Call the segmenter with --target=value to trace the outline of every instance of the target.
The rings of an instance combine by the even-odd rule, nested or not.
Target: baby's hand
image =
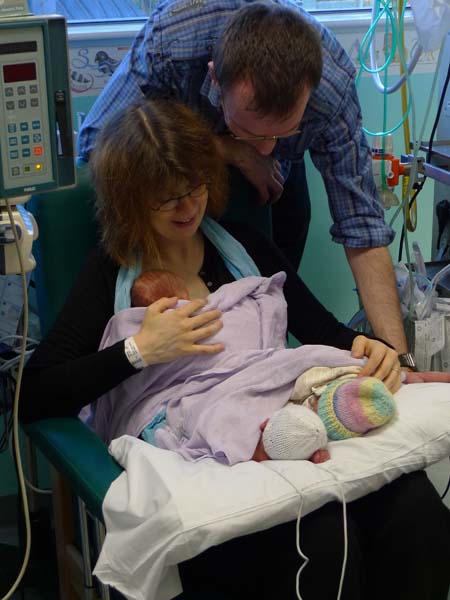
[[[450,373],[436,371],[414,372],[409,372],[409,371],[405,373],[405,383],[412,383],[439,382],[446,383],[450,383]]]
[[[326,449],[320,449],[313,453],[313,455],[309,458],[310,462],[311,462],[315,464],[319,464],[327,461],[330,460],[330,455],[328,450]]]

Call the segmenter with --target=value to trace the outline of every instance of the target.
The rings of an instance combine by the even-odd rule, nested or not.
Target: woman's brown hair
[[[217,148],[212,131],[202,118],[180,102],[161,98],[153,99],[143,98],[112,117],[100,132],[90,159],[90,169],[97,196],[97,211],[102,233],[102,239],[106,252],[121,265],[128,266],[134,262],[138,256],[156,258],[158,254],[150,224],[154,208],[167,198],[176,185],[189,186],[208,181],[208,194],[207,214],[216,219],[224,212],[227,195],[227,168]]]

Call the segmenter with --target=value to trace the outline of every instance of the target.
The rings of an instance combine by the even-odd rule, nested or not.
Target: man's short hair
[[[269,1],[251,3],[236,11],[226,25],[214,49],[213,56],[216,77],[221,88],[225,92],[234,84],[243,80],[251,82],[255,91],[252,107],[263,115],[272,114],[284,117],[293,109],[300,95],[308,89],[313,89],[319,85],[322,71],[322,47],[320,33],[299,11]]]

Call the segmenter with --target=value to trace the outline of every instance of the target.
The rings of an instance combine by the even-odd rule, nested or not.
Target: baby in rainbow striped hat
[[[338,440],[362,435],[368,431],[386,423],[395,415],[395,406],[392,394],[380,380],[372,377],[357,377],[362,367],[353,366],[349,367],[314,367],[308,370],[297,379],[294,390],[289,403],[260,425],[262,434],[252,460],[260,461],[269,459],[288,460],[299,460],[306,459],[316,463],[323,462],[331,458],[326,448],[328,440]],[[131,291],[132,306],[147,306],[163,296],[169,297],[175,296],[181,299],[189,299],[189,293],[183,279],[170,271],[154,270],[141,274],[136,280]]]
[[[331,457],[326,447],[328,440],[338,440],[361,436],[371,430],[386,424],[394,417],[396,410],[393,396],[381,381],[373,377],[358,377],[361,367],[337,368],[315,367],[302,374],[297,380],[291,401],[261,425],[262,435],[261,444],[255,460],[267,458],[282,460],[310,460],[315,463],[325,462]]]

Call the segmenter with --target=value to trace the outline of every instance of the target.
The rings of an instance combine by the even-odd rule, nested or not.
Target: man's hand
[[[373,248],[345,248],[346,255],[354,276],[359,293],[369,322],[375,335],[393,345],[399,354],[408,352],[408,348],[404,330],[398,295],[398,291],[391,257],[386,247],[375,247]]]
[[[353,341],[351,352],[351,356],[355,358],[361,358],[365,355],[368,359],[359,376],[370,376],[378,378],[384,383],[391,393],[395,393],[401,387],[401,371],[397,352],[379,341],[368,338],[362,335],[358,335]]]
[[[262,155],[248,143],[235,140],[227,136],[219,136],[216,138],[221,155],[225,158],[226,162],[238,168],[250,183],[255,187],[258,192],[261,204],[272,203],[276,202],[280,197],[283,191],[284,185],[284,179],[281,170],[281,166],[279,162],[270,155],[266,156]]]

